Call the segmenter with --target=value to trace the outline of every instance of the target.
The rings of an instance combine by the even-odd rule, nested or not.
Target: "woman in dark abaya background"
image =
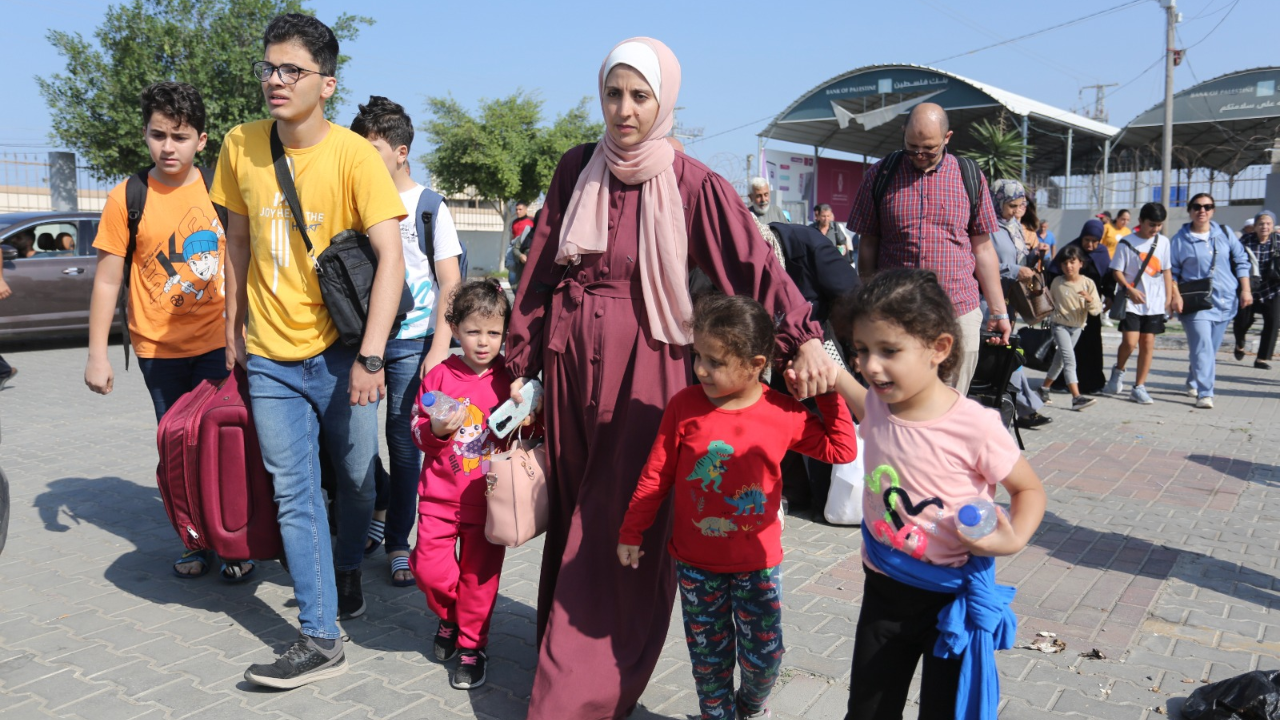
[[[1075,348],[1079,389],[1082,394],[1098,394],[1106,384],[1101,330],[1102,324],[1099,316],[1090,315]],[[1114,281],[1110,272],[1110,255],[1100,241],[1106,229],[1101,220],[1091,219],[1084,224],[1079,237],[1067,245],[1080,247],[1087,257],[1080,274],[1093,280],[1104,300],[1114,296]],[[1063,254],[1060,249],[1046,272],[1046,284],[1050,284],[1053,278],[1061,274],[1058,263]],[[1053,387],[1065,390],[1065,379],[1060,377]]]
[[[619,566],[615,551],[623,518],[670,396],[690,383],[688,270],[692,262],[723,292],[753,296],[777,319],[777,356],[792,360],[804,384],[797,394],[816,395],[834,385],[836,368],[822,348],[822,328],[810,319],[810,307],[783,270],[733,186],[705,166],[675,150],[664,138],[671,130],[680,81],[680,65],[666,45],[648,38],[634,38],[615,46],[598,72],[606,132],[586,161],[587,145],[571,149],[561,160],[549,188],[513,312],[507,359],[516,396],[526,380],[543,375],[551,508],[538,595],[538,662],[528,715],[531,720],[622,718],[633,710],[650,677],[665,642],[675,594],[674,565],[666,549],[671,524],[669,507],[645,536],[640,569]]]

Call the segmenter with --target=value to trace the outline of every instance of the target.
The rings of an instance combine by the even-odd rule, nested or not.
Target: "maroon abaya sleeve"
[[[534,231],[525,270],[518,288],[509,329],[507,366],[514,378],[527,378],[537,376],[543,369],[544,330],[552,293],[564,274],[565,267],[555,263],[564,213],[580,172],[582,155],[586,146],[578,146],[568,151],[561,159],[554,174]]]
[[[782,360],[791,359],[806,340],[823,338],[821,325],[810,319],[811,307],[782,267],[772,249],[760,236],[756,223],[732,186],[719,175],[708,170],[686,214],[690,212],[689,257],[712,281],[716,287],[729,294],[750,296],[759,301],[776,321],[776,356]],[[705,166],[686,159],[688,173]]]

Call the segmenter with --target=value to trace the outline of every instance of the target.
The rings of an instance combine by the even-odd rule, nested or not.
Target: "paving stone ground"
[[[0,717],[26,719],[329,718],[523,718],[536,659],[533,610],[541,544],[508,553],[493,631],[489,683],[472,693],[450,689],[445,668],[427,659],[435,623],[417,590],[391,588],[384,555],[366,562],[367,615],[346,625],[350,672],[288,693],[255,689],[241,678],[247,664],[268,659],[296,635],[296,609],[285,572],[268,562],[249,585],[230,587],[210,577],[184,582],[168,570],[178,548],[154,484],[154,419],[137,371],[118,375],[114,394],[103,399],[81,385],[83,349],[63,342],[4,352],[23,372],[0,396],[3,439],[0,461],[13,487],[11,538],[0,560]],[[1199,412],[1180,392],[1186,363],[1182,350],[1160,350],[1149,385],[1157,404],[1144,407],[1111,398],[1080,414],[1064,409],[1066,396],[1055,396],[1051,426],[1025,433],[1028,455],[1049,490],[1049,515],[1028,549],[999,563],[1000,580],[1018,586],[1019,645],[1048,630],[1068,643],[1061,655],[1019,649],[1000,652],[1002,718],[1081,717],[1143,720],[1162,712],[1176,718],[1182,697],[1200,684],[1257,668],[1280,668],[1280,587],[1277,583],[1280,429],[1276,422],[1280,369],[1269,374],[1220,354],[1218,408]],[[784,673],[772,703],[777,718],[841,718],[848,691],[853,634],[862,586],[858,531],[789,518],[785,530]],[[673,631],[636,718],[684,718],[697,710],[683,637]],[[1080,657],[1096,648],[1106,659]]]

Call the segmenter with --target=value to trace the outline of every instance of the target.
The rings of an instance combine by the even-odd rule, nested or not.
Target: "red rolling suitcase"
[[[166,413],[159,426],[157,437],[160,460],[157,470],[157,482],[167,514],[188,550],[211,549],[226,560],[271,559],[283,554],[272,480],[265,468],[248,404],[248,381],[243,369],[237,367],[233,374],[218,384],[206,380],[181,398]]]

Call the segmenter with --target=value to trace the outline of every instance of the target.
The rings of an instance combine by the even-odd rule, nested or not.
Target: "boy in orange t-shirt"
[[[206,145],[204,104],[198,91],[188,83],[160,82],[147,87],[140,96],[145,140],[155,165],[147,172],[147,194],[130,268],[127,303],[130,339],[159,421],[179,398],[205,379],[218,380],[226,377],[222,256],[225,248],[224,231],[194,158]],[[84,381],[92,391],[105,395],[113,390],[114,373],[108,357],[108,338],[125,270],[125,259],[130,239],[125,180],[110,191],[94,243],[98,253],[90,313],[89,353]],[[187,551],[174,564],[174,573],[186,580],[207,574],[213,558],[207,550]],[[223,580],[244,581],[255,567],[250,560],[231,568],[223,566]]]

